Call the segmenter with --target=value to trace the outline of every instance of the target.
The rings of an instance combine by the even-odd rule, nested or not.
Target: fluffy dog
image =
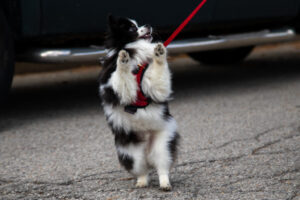
[[[108,52],[103,64],[104,68],[100,75],[100,84],[99,88],[104,112],[108,123],[115,137],[115,144],[120,164],[128,171],[132,174],[137,177],[136,187],[146,187],[148,184],[148,177],[149,169],[154,167],[158,172],[160,188],[164,190],[171,190],[171,185],[169,179],[169,170],[176,157],[177,147],[179,139],[176,122],[169,112],[168,103],[171,92],[171,76],[166,57],[167,53],[165,48],[162,43],[152,43],[152,27],[148,25],[138,26],[136,21],[127,18],[110,16],[108,18],[109,27],[106,41],[106,45]]]

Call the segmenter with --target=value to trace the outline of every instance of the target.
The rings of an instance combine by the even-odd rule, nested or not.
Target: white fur
[[[142,85],[143,91],[148,94],[149,94],[151,98],[158,102],[161,102],[166,101],[172,92],[171,87],[171,75],[167,62],[165,62],[166,58],[166,54],[159,56],[154,56],[153,62],[150,65],[147,73],[145,73],[144,78]]]
[[[136,54],[134,58],[130,59],[127,63],[121,61],[124,56],[121,50],[119,54],[116,71],[112,73],[112,75],[108,83],[99,87],[102,93],[105,87],[111,86],[119,97],[121,105],[115,106],[103,104],[105,114],[109,123],[111,121],[115,129],[121,128],[127,132],[131,130],[143,135],[146,140],[138,145],[130,144],[126,146],[117,146],[117,151],[123,154],[128,155],[134,158],[134,164],[132,173],[138,177],[137,183],[137,187],[145,187],[148,183],[148,168],[153,165],[158,171],[161,189],[170,189],[171,187],[168,176],[172,161],[172,158],[168,149],[168,142],[174,138],[177,127],[175,120],[171,118],[168,120],[163,119],[163,104],[152,103],[145,108],[137,110],[136,114],[131,114],[124,111],[124,106],[133,103],[136,98],[137,84],[131,70],[139,64],[150,62],[149,66],[144,75],[142,82],[142,88],[145,94],[150,96],[154,101],[161,102],[167,101],[171,93],[171,77],[166,58],[166,49],[160,44],[151,43],[145,40],[140,40],[126,45],[126,48],[132,48],[136,50]],[[156,55],[159,44],[163,49],[164,53],[161,55]],[[149,138],[152,138],[151,145]]]
[[[121,56],[127,57],[123,59],[130,59],[128,53],[124,52],[125,51],[120,51],[118,60],[117,61],[117,68],[115,72],[113,72],[111,79],[111,83],[112,87],[116,92],[120,98],[121,104],[129,104],[135,101],[136,97],[137,84],[135,78],[135,76],[131,73],[132,69],[132,63],[128,60],[128,62],[122,62],[122,60]]]
[[[152,60],[144,75],[142,82],[142,87],[143,91],[156,101],[161,102],[167,101],[172,91],[171,86],[170,72],[166,60],[166,56],[164,55],[158,58],[154,54],[154,49],[157,45],[144,40],[140,40],[129,44],[125,48],[132,48],[136,49],[136,56],[126,64],[119,62],[119,58],[117,64],[117,70],[113,72],[111,78],[106,86],[111,86],[118,95],[120,99],[121,104],[126,105],[133,103],[136,98],[137,84],[134,76],[130,71],[135,65],[144,63],[148,60]],[[161,123],[165,123],[161,120],[163,113],[162,106],[158,104],[151,104],[144,109],[138,109],[134,115],[124,112],[124,106],[119,106],[113,107],[110,105],[104,105],[104,109],[106,116],[110,116],[107,121],[114,121],[117,127],[124,128],[128,130],[144,131],[151,130],[155,127],[162,129],[164,125]]]
[[[134,24],[135,24],[136,27],[138,27],[138,23],[134,20],[132,19],[128,19]]]
[[[138,32],[137,30],[139,37],[140,37],[146,34],[147,33],[153,34],[152,33],[152,28],[149,29],[145,26],[141,26],[143,27],[138,27]],[[150,42],[152,39],[151,37]]]
[[[142,132],[152,130],[160,130],[165,128],[165,121],[162,121],[163,112],[162,107],[162,105],[152,104],[150,104],[150,105],[143,109],[138,109],[137,111],[134,115],[126,112],[124,111],[124,107],[119,106],[117,107],[108,106],[104,106],[104,111],[107,117],[108,116],[108,122],[114,122],[114,125],[116,129],[121,128],[125,129],[127,131],[134,130],[140,132]]]
[[[144,76],[142,84],[142,88],[145,93],[149,94],[151,98],[159,102],[166,101],[172,92],[171,87],[171,74],[168,65],[166,61],[166,52],[161,56],[154,56],[154,48],[158,45],[149,42],[145,40],[139,40],[137,41],[126,45],[126,48],[131,48],[136,49],[137,53],[136,57],[132,60],[132,64],[136,66],[150,61],[149,67],[146,72]]]
[[[125,48],[129,48],[137,50],[136,51],[136,55],[132,60],[132,64],[136,66],[140,64],[142,64],[146,62],[152,61],[152,60],[154,56],[154,52],[155,44],[150,42],[146,40],[141,39],[143,40],[138,40],[135,42],[130,43],[125,46]]]
[[[171,166],[172,162],[172,159],[169,150],[166,148],[169,148],[165,145],[168,144],[170,140],[174,138],[176,129],[177,129],[176,123],[174,119],[171,119],[166,125],[168,126],[163,130],[156,132],[155,137],[156,137],[150,152],[147,158],[148,160],[157,170],[159,177],[160,186],[162,189],[169,190],[171,189],[171,185],[169,181],[169,170]]]
[[[148,29],[145,25],[140,27],[139,27],[137,22],[135,20],[131,19],[128,19],[136,26],[138,35],[140,37],[144,35],[149,32],[151,35],[152,33],[152,28]],[[152,38],[149,40],[151,43]]]
[[[144,154],[146,146],[144,143],[142,143],[138,145],[129,145],[125,147],[117,147],[117,151],[118,151],[123,154],[128,155],[134,158],[134,163],[133,170],[130,172],[138,176],[139,175],[147,175],[148,171],[147,163],[144,157]]]
[[[137,177],[137,180],[136,187],[144,187],[148,186],[148,175],[141,175]]]

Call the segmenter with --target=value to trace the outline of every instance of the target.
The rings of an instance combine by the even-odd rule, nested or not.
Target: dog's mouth
[[[149,31],[143,35],[139,37],[140,39],[151,40],[152,40],[152,35],[151,31]]]

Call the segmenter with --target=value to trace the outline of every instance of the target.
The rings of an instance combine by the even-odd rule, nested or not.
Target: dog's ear
[[[116,18],[111,14],[109,14],[107,20],[108,18],[108,24],[110,28],[111,26],[111,28],[115,26],[116,24]]]

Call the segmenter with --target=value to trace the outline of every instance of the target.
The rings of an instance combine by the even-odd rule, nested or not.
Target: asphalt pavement
[[[119,166],[115,150],[113,137],[106,123],[97,93],[97,77],[101,67],[97,66],[62,69],[57,71],[34,73],[23,73],[15,76],[10,102],[0,113],[0,199],[101,199],[105,200],[128,199],[272,199],[300,200],[300,43],[282,45],[275,45],[257,48],[244,63],[228,66],[210,66],[202,65],[186,56],[180,56],[169,59],[173,75],[174,100],[170,104],[171,112],[178,123],[180,133],[182,137],[178,159],[171,171],[172,192],[163,192],[158,189],[157,173],[152,172],[149,188],[135,189],[133,177]]]

